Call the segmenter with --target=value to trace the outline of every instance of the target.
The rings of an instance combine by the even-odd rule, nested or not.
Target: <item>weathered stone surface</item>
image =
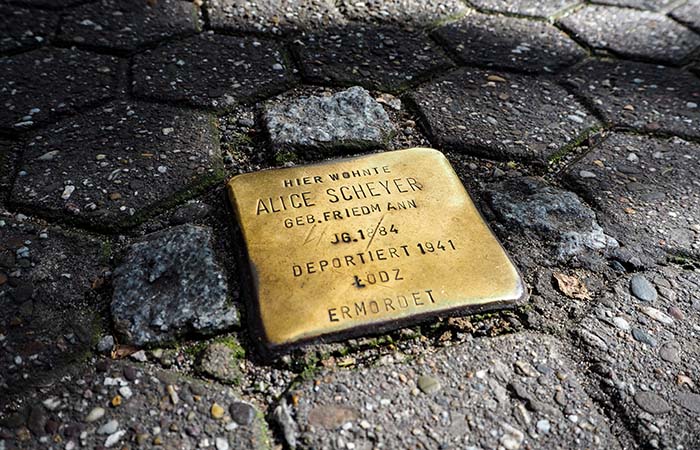
[[[517,334],[493,339],[473,339],[464,344],[423,356],[407,364],[389,364],[367,369],[323,373],[299,386],[294,393],[298,399],[296,418],[300,428],[300,445],[304,448],[331,448],[339,442],[359,448],[436,448],[435,443],[456,448],[594,448],[598,447],[619,448],[617,441],[610,433],[606,419],[583,390],[557,342],[550,337],[531,334]],[[345,423],[325,423],[311,420],[316,410],[320,407],[334,407],[357,411],[357,417],[349,416]],[[426,372],[439,379],[443,388],[429,396],[417,388],[418,380]],[[526,367],[528,374],[524,374],[518,367]]]
[[[141,346],[165,343],[188,334],[208,335],[225,330],[239,323],[238,310],[230,301],[225,276],[216,260],[212,247],[212,235],[210,229],[189,225],[184,225],[149,235],[131,246],[125,259],[114,273],[114,293],[111,305],[112,318],[116,328],[128,342]]]
[[[682,4],[671,11],[669,15],[680,22],[685,24],[700,34],[700,0],[688,0],[686,3]]]
[[[585,98],[608,123],[636,129],[696,137],[700,137],[700,79],[684,71],[649,64],[626,62],[604,61],[590,61],[579,67],[569,77],[567,82],[577,94]]]
[[[15,3],[26,6],[43,8],[59,10],[64,8],[82,3],[90,0],[12,0],[11,3]]]
[[[697,186],[687,180],[694,180],[700,168],[700,146],[677,138],[664,139],[628,134],[614,134],[566,171],[566,179],[599,209],[604,225],[614,231],[623,245],[644,252],[653,252],[661,249],[700,254],[700,200]],[[592,177],[581,178],[582,171],[592,173]]]
[[[598,125],[596,119],[586,112],[586,108],[553,82],[522,75],[473,69],[460,71],[422,86],[410,95],[426,120],[429,133],[440,148],[473,154],[490,158],[502,158],[543,162],[569,144],[588,129]]]
[[[459,21],[444,26],[435,32],[436,37],[454,52],[464,64],[504,68],[530,72],[550,72],[573,64],[585,57],[587,53],[560,30],[545,22],[476,13],[471,13]],[[483,49],[488,48],[488,53]]]
[[[345,24],[345,20],[332,0],[273,0],[252,2],[243,0],[211,0],[207,5],[208,16],[211,26],[216,29],[238,32],[254,32],[272,34],[279,34],[291,32],[300,32]]]
[[[114,102],[90,114],[66,120],[32,137],[25,148],[20,177],[16,179],[11,198],[13,202],[33,208],[42,214],[57,217],[69,217],[103,228],[127,226],[141,220],[164,202],[181,192],[216,179],[221,169],[212,117],[205,113],[181,110],[172,107],[130,102]]]
[[[0,7],[0,53],[15,52],[32,48],[37,47],[45,43],[53,37],[59,18],[58,14],[51,12],[39,10],[39,11],[21,8],[2,4]]]
[[[580,3],[580,0],[470,0],[470,3],[480,9],[485,10],[503,13],[516,14],[524,16],[547,18],[552,16],[564,10],[572,7]]]
[[[117,59],[109,56],[97,55],[73,49],[61,49],[54,48],[37,50],[10,57],[0,58],[0,77],[3,81],[0,91],[0,131],[17,131],[33,127],[65,114],[74,113],[81,108],[107,99],[114,95],[117,78]]]
[[[313,96],[296,99],[270,101],[265,109],[264,120],[274,148],[292,150],[301,148],[307,151],[321,151],[330,152],[342,150],[362,150],[384,146],[395,129],[383,107],[364,89],[359,87],[353,87],[330,96],[323,97]]]
[[[559,20],[560,24],[571,31],[579,38],[595,49],[608,50],[625,57],[663,62],[678,65],[682,63],[694,49],[700,46],[700,35],[694,33],[663,14],[645,11],[634,11],[613,7],[589,6],[576,11]]]
[[[552,247],[555,258],[564,261],[574,258],[584,253],[601,251],[618,247],[617,241],[606,234],[598,223],[594,212],[573,193],[550,186],[535,178],[523,178],[519,179],[510,179],[487,186],[485,193],[487,204],[498,220],[510,232],[516,230],[532,239],[547,243]]]
[[[364,22],[370,21],[379,24],[384,24],[403,27],[411,29],[431,26],[435,23],[457,17],[467,10],[466,5],[458,0],[433,0],[428,2],[420,0],[370,0],[366,1],[348,0],[340,0],[339,5],[341,11],[352,20]]]
[[[688,408],[688,395],[694,394],[700,347],[696,339],[700,306],[696,293],[700,285],[700,277],[697,272],[683,271],[670,267],[644,273],[653,283],[661,288],[658,299],[652,303],[654,309],[660,312],[675,308],[687,313],[685,320],[659,321],[649,316],[649,303],[635,298],[629,292],[629,277],[624,277],[610,287],[596,306],[594,312],[579,325],[579,329],[593,334],[606,343],[605,349],[582,340],[584,358],[594,369],[594,377],[598,378],[602,393],[592,395],[604,395],[613,402],[615,408],[621,410],[640,441],[649,443],[652,448],[694,448],[698,442],[694,428],[697,423],[698,413]],[[621,329],[614,324],[614,318],[624,318],[635,326],[630,330]],[[674,346],[678,356],[671,358],[664,355],[668,345]]]
[[[135,368],[123,361],[100,360],[76,365],[70,374],[60,382],[49,385],[47,391],[34,390],[27,400],[32,415],[24,418],[22,412],[12,428],[0,425],[0,441],[8,448],[47,448],[46,439],[60,436],[60,448],[121,448],[125,446],[188,449],[200,448],[265,450],[270,448],[266,426],[261,414],[251,405],[243,402],[226,386],[216,383],[193,380],[176,372],[165,372],[147,364],[140,364]],[[243,425],[225,411],[232,405],[247,405],[249,422]],[[36,429],[43,421],[44,425],[39,433],[24,435],[19,431],[26,425]],[[212,417],[209,410],[213,404],[219,405],[225,410],[221,418]],[[102,415],[93,422],[85,420],[94,410],[101,410]],[[120,405],[105,408],[117,394],[123,399]],[[127,371],[132,371],[133,379],[126,378]],[[53,433],[45,433],[45,429],[52,429]],[[128,398],[121,394],[130,393]]]
[[[294,49],[300,60],[304,77],[313,83],[349,85],[360,85],[367,88],[394,92],[416,83],[429,75],[451,67],[451,63],[436,44],[429,40],[425,35],[410,33],[394,28],[359,26],[331,29],[321,33],[311,34],[294,41]]]
[[[144,45],[154,44],[162,40],[198,31],[197,9],[193,3],[174,0],[159,0],[155,2],[125,2],[117,0],[102,0],[96,3],[90,3],[71,10],[62,18],[60,39],[67,42],[93,47],[109,49],[127,52],[133,51]]]
[[[195,106],[226,109],[240,102],[250,101],[285,90],[293,81],[290,68],[282,55],[282,47],[275,42],[253,38],[203,34],[185,40],[164,45],[136,56],[133,67],[133,90],[136,95],[161,100],[185,103]]]
[[[666,8],[674,2],[674,0],[590,0],[590,3],[608,5],[633,8],[644,10],[658,11]]]
[[[234,351],[223,343],[213,343],[206,348],[202,354],[199,369],[202,373],[223,383],[240,383],[241,372],[237,365],[237,359]]]
[[[0,308],[3,312],[0,317],[0,413],[2,417],[1,406],[11,401],[10,393],[27,392],[44,383],[46,379],[53,377],[76,359],[82,358],[92,347],[94,330],[98,321],[96,310],[96,288],[102,283],[108,255],[104,252],[103,243],[86,233],[69,233],[27,218],[21,215],[15,216],[1,210],[0,215]]]

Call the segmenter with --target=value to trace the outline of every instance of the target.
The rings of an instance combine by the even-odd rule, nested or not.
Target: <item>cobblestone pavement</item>
[[[0,449],[76,448],[531,449],[700,449],[700,83],[700,3],[696,0],[266,0],[0,0]],[[531,299],[514,310],[433,321],[378,336],[309,345],[271,361],[260,359],[249,334],[240,263],[241,252],[223,182],[235,174],[361,152],[370,152],[427,145],[443,150],[525,277]],[[362,110],[349,121],[341,106],[349,101]]]

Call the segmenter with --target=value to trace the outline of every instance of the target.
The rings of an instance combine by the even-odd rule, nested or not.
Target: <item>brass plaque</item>
[[[424,147],[241,175],[229,180],[228,190],[245,242],[253,280],[255,311],[265,344],[273,348],[332,333],[358,334],[365,330],[396,328],[413,319],[468,308],[475,310],[493,309],[525,298],[526,291],[518,271],[483,220],[448,161],[441,152]]]

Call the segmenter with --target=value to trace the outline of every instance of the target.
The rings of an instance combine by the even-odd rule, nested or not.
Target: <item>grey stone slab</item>
[[[559,19],[559,24],[572,32],[576,37],[595,49],[610,51],[627,58],[647,60],[679,65],[700,45],[700,36],[692,31],[662,14],[648,11],[639,11],[622,8],[599,6],[587,6]]]
[[[685,24],[700,34],[700,0],[688,0],[687,2],[677,7],[670,12],[669,15],[680,22]]]
[[[582,97],[610,124],[632,128],[637,130],[658,131],[666,133],[695,137],[700,137],[700,87],[700,80],[687,72],[670,68],[641,63],[606,61],[590,61],[579,67],[569,75],[567,82],[573,89],[576,94]]]
[[[415,29],[419,28],[428,27],[442,21],[457,17],[467,11],[466,5],[458,0],[435,0],[428,2],[417,0],[370,0],[366,1],[348,0],[340,0],[339,7],[346,16],[355,21],[376,23]]]
[[[111,305],[112,318],[117,330],[127,342],[140,346],[151,346],[171,342],[188,334],[207,335],[223,332],[239,323],[238,309],[231,302],[225,275],[217,261],[212,246],[212,232],[208,228],[190,225],[183,225],[148,235],[131,245],[125,259],[114,273],[114,293]]]
[[[199,28],[197,7],[191,2],[172,0],[159,0],[155,2],[125,2],[117,0],[103,0],[99,2],[87,4],[70,10],[63,16],[59,38],[65,42],[99,48],[127,52],[133,51],[144,45],[154,44],[160,41],[194,32]]]
[[[497,338],[473,339],[459,345],[423,355],[408,363],[390,363],[362,369],[324,372],[297,387],[294,392],[299,404],[293,410],[299,430],[298,441],[301,448],[336,448],[353,444],[355,449],[390,448],[602,448],[621,448],[611,433],[607,420],[584,391],[559,343],[549,336],[522,333]]]
[[[674,0],[589,0],[590,3],[623,7],[626,7],[644,10],[657,11],[664,9],[674,3]]]
[[[294,81],[292,69],[284,58],[282,46],[274,42],[258,38],[203,34],[185,40],[164,45],[136,56],[133,65],[133,90],[135,95],[156,99],[218,109],[230,108],[237,103],[250,101],[275,94],[287,89]]]
[[[33,390],[77,359],[83,358],[90,350],[95,330],[99,321],[96,307],[100,284],[104,284],[104,277],[109,268],[107,264],[109,255],[103,242],[85,233],[68,232],[31,219],[23,215],[13,215],[0,210],[0,310],[0,333],[4,337],[0,341],[0,407],[9,402],[13,395]]]
[[[366,90],[360,87],[353,87],[326,97],[312,96],[295,99],[275,99],[268,102],[264,112],[264,119],[273,147],[277,150],[300,150],[313,153],[333,153],[341,151],[355,151],[381,147],[385,145],[396,130],[385,110]]]
[[[150,364],[141,364],[129,361],[114,361],[98,359],[79,364],[63,379],[56,379],[43,390],[35,392],[23,399],[27,406],[16,411],[8,410],[5,416],[11,419],[0,425],[0,433],[11,435],[9,439],[0,439],[6,448],[90,448],[94,449],[115,448],[147,448],[190,449],[199,448],[269,450],[270,437],[259,409],[244,401],[229,388],[217,383],[205,383],[175,372],[159,370]],[[122,400],[118,406],[110,406],[117,395]],[[60,440],[60,444],[50,445],[55,440]]]
[[[73,49],[46,48],[8,57],[0,58],[0,77],[3,81],[0,91],[0,130],[9,131],[22,131],[55,119],[60,116],[74,113],[84,107],[107,100],[114,95],[118,76],[118,60],[113,57],[93,54]]]
[[[698,448],[700,437],[696,431],[700,413],[697,409],[697,362],[700,358],[697,331],[700,326],[700,299],[697,294],[700,287],[700,276],[697,271],[684,271],[669,266],[644,274],[660,290],[658,299],[650,303],[635,298],[629,294],[629,277],[624,277],[610,287],[608,292],[599,301],[590,317],[583,320],[578,329],[572,332],[579,340],[583,352],[595,375],[593,382],[601,386],[607,397],[626,418],[629,427],[637,436],[637,441],[646,443],[651,448]]]
[[[207,3],[209,22],[214,29],[238,32],[252,32],[270,34],[279,34],[300,32],[323,29],[327,27],[343,25],[346,21],[332,0],[283,0],[261,1],[231,0],[213,0]]]
[[[582,3],[580,0],[484,0],[469,0],[469,3],[480,9],[495,12],[513,14],[532,17],[549,18],[566,9]]]
[[[586,56],[586,52],[564,33],[546,22],[477,13],[471,13],[459,21],[448,24],[436,30],[435,34],[464,64],[492,67],[496,67],[531,72],[551,72],[578,62]]]
[[[615,239],[607,235],[597,221],[596,215],[576,194],[547,184],[541,179],[527,177],[515,178],[493,183],[486,186],[483,195],[489,208],[502,228],[502,234],[520,233],[523,238],[542,243],[550,247],[550,258],[559,262],[566,262],[589,253],[601,253],[607,250],[617,248],[618,244]]]
[[[294,41],[294,50],[298,55],[304,77],[310,82],[324,84],[359,85],[367,88],[394,92],[415,84],[422,79],[451,67],[452,63],[443,53],[440,48],[425,35],[407,32],[397,28],[362,26],[353,25],[344,28],[330,29],[321,33],[311,34]]]
[[[677,252],[700,254],[700,202],[697,185],[694,181],[700,168],[700,145],[684,141],[678,138],[666,139],[616,133],[586,155],[566,172],[566,179],[583,195],[594,203],[606,225],[617,231],[621,244],[639,251],[651,251],[661,249]]]
[[[55,13],[47,11],[26,9],[2,4],[0,7],[0,53],[16,52],[40,46],[47,43],[54,35],[58,24],[59,15]]]
[[[221,165],[213,117],[205,113],[181,110],[167,106],[128,102],[115,102],[85,115],[63,121],[33,136],[25,147],[20,169],[11,197],[13,202],[35,210],[41,214],[88,223],[95,227],[109,229],[131,225],[142,220],[165,202],[170,200],[179,193],[204,185],[220,178]]]
[[[495,71],[471,70],[465,69],[424,85],[410,95],[425,119],[429,133],[440,148],[492,158],[534,161],[543,162],[566,146],[571,144],[588,129],[598,125],[597,120],[579,103],[562,88],[547,79]]]

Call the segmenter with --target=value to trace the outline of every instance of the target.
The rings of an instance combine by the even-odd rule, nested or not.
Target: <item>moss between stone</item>
[[[595,125],[585,130],[574,138],[574,139],[559,149],[559,150],[549,157],[547,161],[548,165],[553,166],[559,164],[562,160],[591,136],[605,129],[605,127],[601,125]]]

